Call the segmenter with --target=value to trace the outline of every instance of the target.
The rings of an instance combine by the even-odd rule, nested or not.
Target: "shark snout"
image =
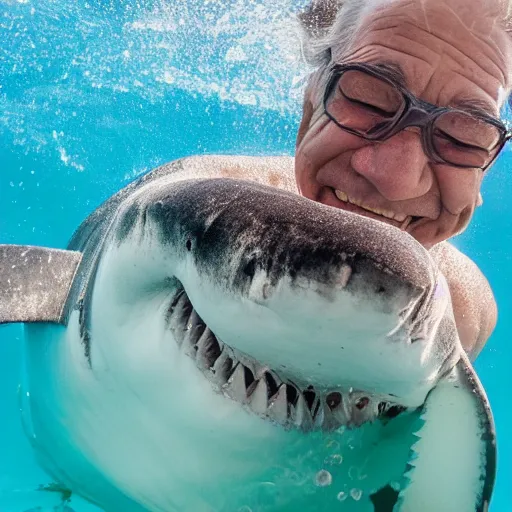
[[[411,350],[411,325],[428,325],[423,321],[436,283],[438,272],[428,252],[408,234],[377,221],[315,203],[297,195],[248,182],[218,179],[184,183],[174,195],[163,201],[161,211],[154,215],[163,242],[177,253],[175,271],[196,311],[216,337],[231,348],[304,388],[311,384],[327,392],[349,382],[360,391],[395,393],[421,363],[420,348]],[[167,228],[171,218],[175,222],[172,232]],[[411,364],[403,370],[403,360]]]

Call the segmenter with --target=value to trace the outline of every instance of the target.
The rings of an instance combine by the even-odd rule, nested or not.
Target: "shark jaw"
[[[306,432],[315,430],[332,431],[342,427],[356,427],[379,418],[383,419],[392,418],[404,411],[405,407],[352,388],[315,389],[311,384],[304,389],[288,378],[281,377],[276,371],[235,349],[218,339],[197,313],[192,304],[183,286],[179,286],[173,297],[166,318],[167,324],[182,352],[192,359],[216,392],[239,403],[250,412],[288,429],[296,429]]]

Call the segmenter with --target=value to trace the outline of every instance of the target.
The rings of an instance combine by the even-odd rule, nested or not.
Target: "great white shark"
[[[0,323],[24,322],[26,375],[21,392],[22,419],[40,464],[60,483],[108,511],[241,511],[354,510],[382,512],[487,512],[495,477],[496,442],[492,416],[486,395],[459,341],[446,281],[429,254],[414,238],[389,225],[300,198],[283,174],[271,188],[255,176],[253,181],[229,178],[210,170],[207,162],[189,166],[180,161],[160,167],[121,190],[90,215],[76,231],[66,250],[30,246],[0,245]],[[361,432],[356,445],[347,436]]]

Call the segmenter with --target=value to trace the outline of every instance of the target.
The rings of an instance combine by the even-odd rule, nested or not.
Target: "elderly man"
[[[392,224],[408,232],[430,250],[449,282],[457,325],[463,345],[472,357],[476,356],[491,333],[496,323],[496,306],[488,283],[473,263],[450,245],[440,243],[462,231],[468,224],[476,207],[481,204],[480,185],[509,136],[498,115],[510,89],[511,43],[507,30],[508,3],[495,0],[428,0],[362,1],[346,0],[331,29],[313,50],[320,67],[311,77],[305,97],[304,112],[298,136],[295,168],[298,187],[302,195],[331,206],[348,210]],[[311,19],[325,20],[334,7],[332,1],[329,9],[311,10],[305,26],[315,27]]]
[[[230,509],[223,489],[245,494],[260,495],[259,480],[270,467],[277,484],[276,505],[290,489],[290,500],[308,499],[302,464],[328,475],[325,486],[330,486],[332,474],[318,467],[331,443],[326,437],[297,438],[260,421],[216,394],[204,395],[203,371],[230,397],[279,422],[311,430],[313,423],[326,429],[344,424],[357,425],[382,413],[401,410],[402,396],[363,378],[356,390],[336,385],[331,393],[331,375],[342,373],[337,362],[327,368],[310,357],[317,348],[313,343],[300,357],[298,377],[307,384],[320,374],[318,390],[274,378],[265,352],[264,365],[244,366],[255,354],[245,354],[245,346],[221,351],[218,341],[193,308],[186,291],[170,275],[171,259],[201,297],[201,284],[207,291],[203,304],[210,304],[224,280],[203,279],[188,251],[196,250],[195,223],[173,225],[168,219],[187,216],[199,194],[209,202],[209,188],[198,187],[177,206],[148,190],[126,189],[142,201],[112,200],[90,217],[76,233],[69,247],[84,253],[71,295],[66,285],[76,272],[77,253],[57,253],[72,263],[55,274],[40,270],[51,258],[34,257],[35,273],[25,248],[14,247],[21,265],[3,264],[9,306],[0,320],[61,321],[71,300],[80,301],[79,311],[73,311],[67,329],[41,324],[27,330],[28,391],[23,405],[32,441],[46,468],[74,490],[111,510]],[[466,228],[480,199],[480,183],[510,136],[498,115],[510,89],[511,43],[506,32],[507,7],[498,0],[346,0],[342,5],[317,3],[301,18],[311,38],[306,41],[306,55],[318,64],[307,86],[295,158],[196,157],[179,161],[163,172],[185,169],[184,176],[246,178],[299,193],[313,201],[376,219],[409,233],[430,251],[450,285],[458,331],[464,347],[474,358],[493,330],[497,313],[489,285],[474,264],[444,241]],[[444,381],[422,412],[426,427],[420,430],[422,445],[414,444],[416,471],[403,511],[431,497],[421,510],[487,510],[494,478],[494,433],[486,401],[464,359],[458,371]],[[389,479],[404,473],[404,465],[388,469],[389,455],[401,452],[393,439],[383,451],[374,448],[373,434],[363,440],[380,460],[371,470],[378,478],[368,478],[368,497],[378,511],[391,510],[399,495]],[[393,365],[385,379],[399,381],[393,389],[408,396],[409,376],[422,388],[405,405],[421,404],[440,368],[427,365],[427,379],[408,370],[396,380]],[[29,315],[20,289],[43,290],[44,276],[56,276],[61,298]],[[226,334],[230,335],[240,296],[230,294],[209,316],[228,310]],[[251,298],[248,318],[263,323],[280,315],[262,315]],[[204,241],[202,249],[218,266],[203,265],[205,277],[230,260],[212,257]],[[346,347],[331,342],[324,351],[324,362]],[[202,226],[209,230],[218,210],[204,210]],[[25,303],[36,310],[41,302],[28,292]],[[189,372],[191,361],[180,362],[190,354],[202,372]],[[284,331],[272,329],[266,351]],[[350,481],[352,468],[349,449],[343,454]],[[276,347],[278,363],[286,362],[286,349]],[[248,260],[243,272],[252,279],[255,267]],[[380,367],[383,357],[368,363],[369,373]],[[412,431],[405,436],[405,454],[409,454]],[[455,443],[460,418],[467,424]],[[420,428],[414,417],[404,431]],[[353,488],[352,499],[359,501],[363,491]],[[24,278],[10,284],[11,271]],[[215,229],[204,240],[218,239]],[[353,457],[367,467],[368,458]],[[191,208],[176,214],[186,202]]]
[[[409,233],[430,250],[449,283],[457,326],[462,344],[470,356],[475,358],[494,329],[497,317],[496,305],[488,282],[471,260],[444,241],[464,230],[481,200],[480,189],[482,181],[510,136],[498,115],[510,91],[512,45],[507,30],[510,0],[316,0],[300,18],[306,31],[305,54],[318,67],[310,76],[304,99],[303,115],[298,133],[295,159],[251,158],[207,158],[208,174],[250,179],[297,191],[307,198],[391,224]],[[204,158],[186,160],[184,165],[202,166]],[[295,183],[290,182],[295,166]]]

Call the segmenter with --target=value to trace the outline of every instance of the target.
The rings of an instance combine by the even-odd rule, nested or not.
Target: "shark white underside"
[[[486,396],[460,345],[454,323],[447,285],[426,251],[410,237],[389,226],[313,203],[290,193],[252,183],[186,174],[179,162],[155,171],[113,198],[91,216],[75,234],[68,251],[0,245],[0,308],[0,322],[26,321],[26,371],[21,401],[25,428],[43,467],[58,481],[108,511],[217,511],[335,510],[342,500],[344,510],[385,512],[486,511],[491,496],[495,467],[495,436]]]

